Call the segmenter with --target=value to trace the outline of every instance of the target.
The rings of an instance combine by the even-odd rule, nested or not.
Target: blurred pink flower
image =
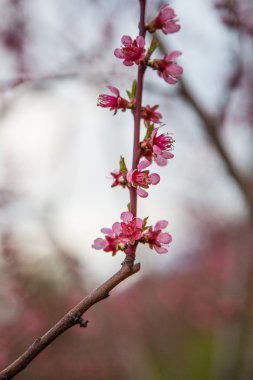
[[[121,39],[121,41],[123,45],[123,47],[115,49],[114,54],[117,58],[124,59],[123,64],[127,66],[132,66],[134,63],[138,65],[144,59],[145,55],[145,48],[144,50],[145,41],[143,37],[138,35],[134,41],[130,36],[124,35]]]
[[[132,108],[132,104],[125,99],[120,96],[120,93],[118,89],[112,86],[107,86],[107,87],[115,96],[104,94],[100,94],[98,98],[97,105],[101,107],[107,108],[107,107],[111,109],[109,110],[114,110],[114,114],[116,114],[118,110],[118,109],[122,109],[124,111],[128,108]]]
[[[144,169],[151,165],[151,162],[145,159],[138,164],[137,169],[131,170],[127,173],[127,179],[130,185],[136,188],[137,188],[137,194],[141,197],[147,198],[148,194],[143,188],[148,189],[150,184],[155,185],[159,183],[160,181],[160,177],[159,175],[155,173],[149,174],[149,170],[142,170]]]
[[[167,83],[171,84],[175,84],[179,78],[180,78],[183,73],[183,68],[177,64],[174,60],[175,59],[181,55],[182,53],[178,51],[174,51],[164,56],[166,57],[162,58],[164,59],[156,59],[150,62],[150,66],[154,69],[157,70],[159,76],[163,78]]]
[[[158,253],[167,253],[168,249],[164,247],[164,246],[169,244],[172,240],[172,236],[168,233],[161,231],[167,227],[168,223],[166,220],[161,220],[163,221],[158,221],[153,228],[153,226],[150,226],[146,233],[144,233],[143,237],[144,243],[148,243],[150,248],[155,250]]]
[[[103,249],[106,252],[112,252],[112,255],[115,255],[118,250],[123,250],[127,247],[126,243],[122,241],[119,237],[119,234],[121,230],[120,225],[121,224],[117,222],[115,223],[114,223],[111,229],[109,228],[103,228],[102,227],[101,232],[105,234],[105,239],[99,238],[95,239],[92,248],[99,250]]]
[[[97,250],[103,250],[106,252],[111,252],[114,256],[118,250],[127,252],[128,245],[133,245],[142,238],[143,232],[144,223],[142,219],[133,216],[131,212],[128,211],[121,214],[121,218],[122,222],[117,222],[113,224],[112,228],[102,228],[100,231],[106,235],[104,239],[100,238],[95,239],[92,247]]]
[[[152,147],[153,152],[154,156],[154,161],[160,166],[164,166],[167,164],[167,160],[173,158],[174,156],[170,151],[172,148],[174,140],[167,134],[162,134],[158,136],[157,137],[158,128],[155,128],[152,133],[150,140],[150,144]]]
[[[156,111],[159,106],[160,105],[156,105],[152,107],[151,108],[148,104],[146,107],[142,107],[141,112],[141,116],[144,120],[145,125],[148,126],[149,124],[149,122],[157,123],[161,123],[161,121],[162,115],[158,112],[156,112]]]
[[[121,215],[121,227],[120,238],[125,242],[132,245],[142,237],[143,231],[142,229],[144,224],[142,219],[132,216],[134,215],[130,212],[123,212]]]
[[[180,25],[176,24],[177,20],[175,20],[176,15],[174,11],[169,5],[170,4],[163,4],[160,8],[158,14],[147,26],[147,30],[152,33],[153,32],[154,32],[158,29],[162,29],[162,31],[166,34],[170,33],[174,33],[180,30]]]

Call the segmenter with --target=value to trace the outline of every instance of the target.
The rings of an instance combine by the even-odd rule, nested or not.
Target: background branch
[[[191,91],[185,80],[186,79],[180,79],[180,94],[185,101],[192,107],[199,117],[207,134],[216,150],[226,167],[228,172],[234,180],[238,186],[249,208],[251,217],[253,220],[253,196],[252,187],[250,181],[243,176],[238,169],[234,164],[231,158],[227,152],[225,148],[220,135],[221,125],[224,118],[224,114],[226,111],[226,102],[219,115],[214,117],[207,112],[197,100]],[[167,50],[161,40],[157,37],[159,44],[160,49],[163,54],[167,54]],[[233,80],[235,75],[233,74]]]

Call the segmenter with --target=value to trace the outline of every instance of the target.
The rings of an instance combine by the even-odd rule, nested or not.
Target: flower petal
[[[168,151],[163,151],[161,156],[166,159],[170,159],[174,157],[174,153],[173,155],[172,153]]]
[[[137,193],[140,197],[145,198],[149,195],[148,194],[144,189],[140,188],[138,188],[137,191]]]
[[[152,173],[150,176],[151,182],[154,186],[155,185],[159,183],[160,181],[160,176],[156,173]]]
[[[138,171],[141,171],[151,165],[151,162],[145,159],[143,160],[139,163],[137,167]]]
[[[122,49],[116,48],[114,51],[114,55],[118,58],[122,58],[120,59],[124,58],[124,55],[122,51],[120,50]]]
[[[123,63],[125,66],[132,66],[134,63],[132,61],[128,60],[124,60]]]
[[[107,86],[107,87],[111,92],[117,96],[120,96],[120,92],[119,91],[116,87],[112,86]]]
[[[120,217],[122,221],[126,223],[127,222],[131,221],[133,218],[133,214],[131,212],[127,211],[126,212],[122,212],[121,215],[121,217]]]
[[[164,229],[165,228],[168,226],[168,221],[164,220],[160,220],[162,221],[159,221],[155,224],[154,229],[155,231]]]
[[[126,174],[127,181],[131,183],[132,181],[132,175],[134,171],[131,169],[132,170],[128,171],[127,176]]]
[[[171,19],[175,17],[175,13],[173,9],[168,6],[168,4],[163,4],[166,6],[162,6],[159,11],[159,14],[160,18],[167,19],[171,18]],[[165,21],[167,20],[163,20]]]
[[[111,236],[113,232],[112,229],[108,228],[102,228],[101,231],[103,233],[106,235],[107,235]]]
[[[164,158],[160,155],[156,157],[155,156],[154,160],[158,166],[166,166],[168,161],[166,160],[168,159]]]
[[[119,222],[115,222],[112,227],[113,232],[117,235],[121,232],[121,224]]]
[[[139,48],[140,48],[144,47],[145,43],[145,41],[143,37],[141,36],[137,36],[136,39],[137,44]]]
[[[171,75],[175,76],[176,78],[182,75],[183,73],[183,68],[175,63],[171,63],[173,64],[170,64],[166,70],[166,72],[170,74]]]
[[[169,75],[162,75],[163,79],[168,83],[171,84],[175,84],[177,83],[177,79],[176,79]]]
[[[182,52],[178,51],[172,51],[172,52],[166,55],[165,55],[164,59],[168,62],[169,61],[173,61],[177,58],[182,55]]]
[[[164,247],[160,247],[155,245],[154,248],[156,252],[160,254],[167,253],[168,251],[169,250]]]
[[[131,45],[132,43],[132,39],[131,37],[127,35],[123,35],[121,39],[121,41],[124,46]]]
[[[158,128],[154,128],[154,129],[151,134],[151,140],[153,140],[155,138],[158,131]]]
[[[105,240],[101,238],[96,238],[98,239],[95,239],[93,244],[92,247],[93,248],[97,250],[104,249],[107,245],[107,244],[106,240]]]
[[[168,233],[161,233],[159,234],[157,239],[159,243],[165,244],[169,244],[172,240],[172,236]]]
[[[140,218],[136,218],[135,221],[137,229],[138,228],[142,228],[143,224],[143,220]]]
[[[163,26],[162,28],[163,32],[166,34],[178,32],[181,28],[182,27],[174,22],[170,22]]]
[[[153,152],[158,155],[161,155],[162,154],[162,150],[156,145],[153,145]]]

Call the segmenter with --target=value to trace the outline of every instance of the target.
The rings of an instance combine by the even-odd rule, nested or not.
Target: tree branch
[[[140,264],[130,265],[126,262],[124,262],[121,269],[99,287],[94,290],[85,298],[60,319],[56,324],[41,337],[35,339],[31,346],[18,358],[16,360],[0,373],[0,380],[7,380],[11,379],[27,367],[27,365],[58,337],[71,327],[78,324],[82,327],[86,327],[88,322],[83,319],[82,316],[90,307],[108,297],[110,291],[127,278],[136,273],[140,270]]]
[[[190,104],[197,114],[201,120],[204,128],[208,136],[212,142],[217,152],[223,161],[229,173],[234,180],[237,184],[249,208],[251,217],[253,220],[253,194],[252,187],[249,180],[245,178],[234,164],[226,150],[222,142],[221,136],[219,134],[221,121],[223,118],[222,112],[224,111],[224,108],[218,117],[214,117],[209,114],[202,106],[193,95],[184,79],[180,79],[180,95]],[[162,41],[157,38],[159,41],[159,47],[163,54],[168,53]]]
[[[140,64],[138,67],[137,85],[136,106],[133,112],[134,120],[134,134],[133,151],[132,168],[133,170],[137,169],[137,166],[139,162],[140,156],[140,131],[141,111],[142,103],[143,85],[144,75],[146,70],[146,66]],[[146,0],[140,0],[140,12],[139,31],[139,35],[145,39],[146,30],[145,29],[145,18]],[[132,187],[130,190],[130,203],[132,213],[136,218],[137,214],[137,196],[136,189]]]

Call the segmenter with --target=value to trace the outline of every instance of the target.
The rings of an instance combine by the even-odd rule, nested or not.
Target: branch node
[[[86,328],[89,321],[87,320],[85,320],[81,317],[83,316],[79,313],[75,314],[72,318],[72,322],[75,324],[79,324],[80,327],[85,328]]]
[[[121,263],[122,267],[126,265],[132,270],[133,268],[135,257],[134,255],[126,255],[126,256],[123,262]]]

